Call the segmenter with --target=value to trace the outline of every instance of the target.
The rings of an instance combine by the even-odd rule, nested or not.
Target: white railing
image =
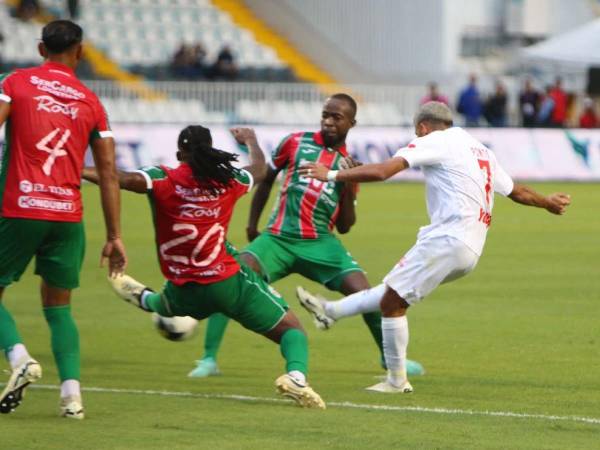
[[[97,80],[85,82],[103,101],[114,121],[135,122],[157,121],[162,122],[182,121],[191,114],[210,123],[225,123],[229,122],[274,124],[315,122],[319,117],[322,102],[330,95],[337,92],[347,93],[355,98],[358,104],[358,115],[360,123],[372,125],[407,125],[410,121],[425,89],[421,86],[339,85],[322,86],[300,83],[267,83],[177,82],[145,82],[132,85]]]
[[[324,100],[329,95],[336,92],[345,92],[355,97],[358,103],[364,102],[387,103],[394,103],[401,109],[406,109],[412,113],[420,98],[425,92],[424,86],[341,85],[331,85],[319,86],[314,84],[296,83],[285,83],[241,82],[237,83],[215,82],[182,82],[178,81],[158,82],[146,81],[143,85],[149,89],[141,92],[137,89],[132,89],[130,85],[117,83],[111,81],[89,80],[84,83],[101,97],[108,98],[139,98],[149,93],[154,93],[169,99],[190,100],[202,100],[209,109],[223,110],[240,100],[296,101],[319,102]]]

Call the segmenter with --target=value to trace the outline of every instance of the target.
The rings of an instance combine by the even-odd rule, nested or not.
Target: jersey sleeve
[[[11,84],[11,80],[10,76],[12,72],[0,74],[0,101],[3,101],[7,103],[11,103],[13,94],[12,92],[13,88]]]
[[[159,166],[149,166],[145,167],[142,167],[135,172],[141,174],[145,178],[147,185],[147,190],[152,191],[156,182],[159,182],[167,178],[164,170]]]
[[[108,115],[104,107],[98,98],[95,100],[94,107],[94,114],[95,124],[94,128],[91,133],[90,137],[90,141],[100,138],[110,138],[114,137],[114,136],[109,124]]]
[[[442,146],[438,145],[436,141],[429,139],[428,140],[426,135],[425,137],[415,139],[409,144],[407,146],[400,149],[394,154],[394,157],[402,157],[407,161],[410,167],[428,166],[437,164],[443,161],[447,156],[447,152],[443,150]]]
[[[500,195],[507,196],[511,194],[514,188],[514,182],[508,174],[500,165],[492,152],[490,152],[491,158],[493,160],[494,172],[494,191]]]
[[[291,158],[293,149],[297,147],[294,143],[296,137],[293,133],[284,138],[277,147],[271,154],[271,159],[269,163],[271,167],[275,170],[279,170],[283,168],[289,160]]]
[[[242,169],[235,170],[234,179],[236,183],[240,188],[241,193],[239,194],[242,195],[247,193],[253,188],[254,182],[252,174],[246,170]]]

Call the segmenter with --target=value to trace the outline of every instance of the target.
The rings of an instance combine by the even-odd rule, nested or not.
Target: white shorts
[[[461,241],[449,236],[440,236],[417,242],[385,277],[383,282],[392,289],[409,304],[413,304],[419,302],[441,284],[461,277],[472,271],[478,262],[479,256]]]

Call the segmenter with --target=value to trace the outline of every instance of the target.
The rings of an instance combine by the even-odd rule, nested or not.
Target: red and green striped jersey
[[[272,155],[271,166],[276,170],[283,170],[283,183],[280,190],[267,227],[268,232],[275,235],[308,239],[314,239],[331,233],[338,215],[340,198],[345,187],[344,183],[338,182],[324,182],[300,176],[298,170],[303,165],[310,162],[318,162],[334,170],[338,170],[340,160],[347,156],[345,145],[338,150],[334,150],[325,146],[320,132],[298,132],[287,136],[274,151]]]

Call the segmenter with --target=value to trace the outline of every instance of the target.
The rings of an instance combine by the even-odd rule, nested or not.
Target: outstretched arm
[[[270,195],[270,193],[278,172],[271,167],[267,165],[266,175],[264,179],[256,188],[252,199],[248,222],[247,229],[246,229],[248,241],[252,241],[259,235],[258,228],[258,222]]]
[[[545,196],[537,192],[531,187],[521,184],[515,183],[513,190],[508,196],[514,202],[529,206],[533,206],[543,208],[549,212],[554,214],[561,215],[566,211],[566,207],[571,204],[571,199],[570,195],[563,193],[555,193]]]
[[[138,193],[147,193],[147,182],[143,175],[137,172],[126,172],[117,170],[117,174],[119,186],[122,189]],[[97,169],[94,167],[84,167],[82,174],[82,178],[95,184],[99,184],[99,175]]]
[[[408,163],[403,157],[393,157],[382,163],[371,164],[367,164],[349,169],[337,171],[331,171],[325,166],[321,164],[310,163],[300,168],[300,174],[311,178],[315,178],[322,181],[364,182],[384,181],[399,172],[409,167]]]
[[[250,128],[235,128],[230,130],[233,136],[239,144],[246,145],[249,151],[249,165],[243,168],[245,170],[251,173],[255,184],[259,184],[264,180],[267,173],[267,166],[263,152],[258,143],[254,130]]]

